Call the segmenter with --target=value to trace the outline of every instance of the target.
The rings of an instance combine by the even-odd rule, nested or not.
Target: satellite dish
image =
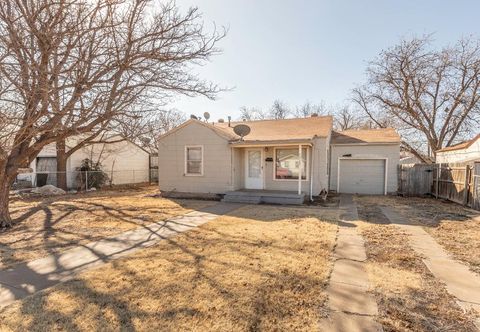
[[[196,116],[193,114],[191,114],[190,117],[192,119],[194,119],[198,120],[197,116]]]
[[[206,121],[208,121],[210,117],[210,116],[209,112],[204,112],[204,114],[203,114]]]
[[[250,132],[251,130],[249,126],[244,124],[240,124],[233,127],[233,131],[236,132],[234,133],[241,137],[242,141],[243,139],[243,137],[247,136]]]

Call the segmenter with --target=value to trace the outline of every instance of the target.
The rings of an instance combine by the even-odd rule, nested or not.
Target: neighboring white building
[[[468,141],[464,142],[448,147],[436,151],[436,163],[463,163],[467,162],[480,161],[480,134]]]
[[[107,174],[112,184],[124,184],[148,182],[150,169],[149,164],[149,153],[145,150],[137,145],[127,140],[118,142],[105,144],[101,143],[92,144],[84,147],[73,153],[67,160],[67,186],[70,188],[77,188],[77,183],[78,169],[81,165],[82,161],[86,159],[90,159],[95,162],[100,162],[102,166],[102,170]],[[56,155],[57,155],[55,142],[44,147],[30,166],[33,172],[31,179],[33,185],[38,184],[38,174],[47,174],[47,184],[51,184],[56,185]],[[73,146],[79,138],[74,137],[67,139],[66,144],[67,152],[69,146]],[[23,174],[18,176],[24,179],[28,174]],[[118,140],[118,137],[114,137],[109,140]]]
[[[252,195],[244,200],[263,201],[253,197],[258,190],[276,195],[275,191],[289,192],[300,197],[316,196],[328,190],[346,193],[380,194],[395,193],[397,189],[397,168],[400,151],[400,138],[394,129],[352,130],[341,132],[334,132],[332,126],[333,118],[330,116],[295,119],[246,121],[235,123],[207,123],[191,119],[160,137],[159,142],[159,153],[162,157],[159,161],[159,185],[163,192],[226,194],[231,197]],[[236,125],[247,125],[250,129],[250,133],[242,139],[233,131]]]

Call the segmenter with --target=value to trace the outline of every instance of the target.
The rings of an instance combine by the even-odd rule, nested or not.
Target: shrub
[[[99,189],[107,183],[108,179],[108,175],[102,170],[102,166],[100,162],[94,162],[90,159],[83,159],[81,165],[81,166],[77,168],[78,173],[77,178],[77,186],[79,190],[94,188]]]

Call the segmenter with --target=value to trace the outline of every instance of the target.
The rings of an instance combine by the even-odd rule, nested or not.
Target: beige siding
[[[245,176],[244,178],[245,170],[244,166],[245,164],[244,153],[244,149],[236,148],[232,150],[234,154],[233,158],[234,160],[233,183],[234,183],[233,190],[236,190],[244,188],[244,184]]]
[[[181,128],[162,138],[159,143],[159,181],[160,189],[166,191],[173,191],[199,193],[223,193],[233,189],[234,185],[234,178],[232,172],[232,164],[235,156],[232,156],[231,149],[226,139],[221,137],[212,130],[200,124],[192,123],[182,128]],[[185,145],[203,145],[203,169],[204,171],[202,176],[185,176]],[[240,184],[237,179],[236,185]]]
[[[340,157],[351,154],[355,158],[359,158],[363,157],[368,158],[388,158],[387,177],[387,193],[395,193],[397,190],[398,181],[397,176],[397,169],[399,161],[399,155],[400,151],[399,144],[390,144],[386,145],[374,144],[364,145],[356,144],[350,145],[332,145],[331,150],[330,185],[330,190],[336,191],[337,187],[338,167],[338,161]]]

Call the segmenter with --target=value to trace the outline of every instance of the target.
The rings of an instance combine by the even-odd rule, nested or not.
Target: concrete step
[[[261,202],[261,196],[245,196],[229,195],[225,195],[223,199],[222,198],[222,202],[239,203],[258,204],[262,203]]]

